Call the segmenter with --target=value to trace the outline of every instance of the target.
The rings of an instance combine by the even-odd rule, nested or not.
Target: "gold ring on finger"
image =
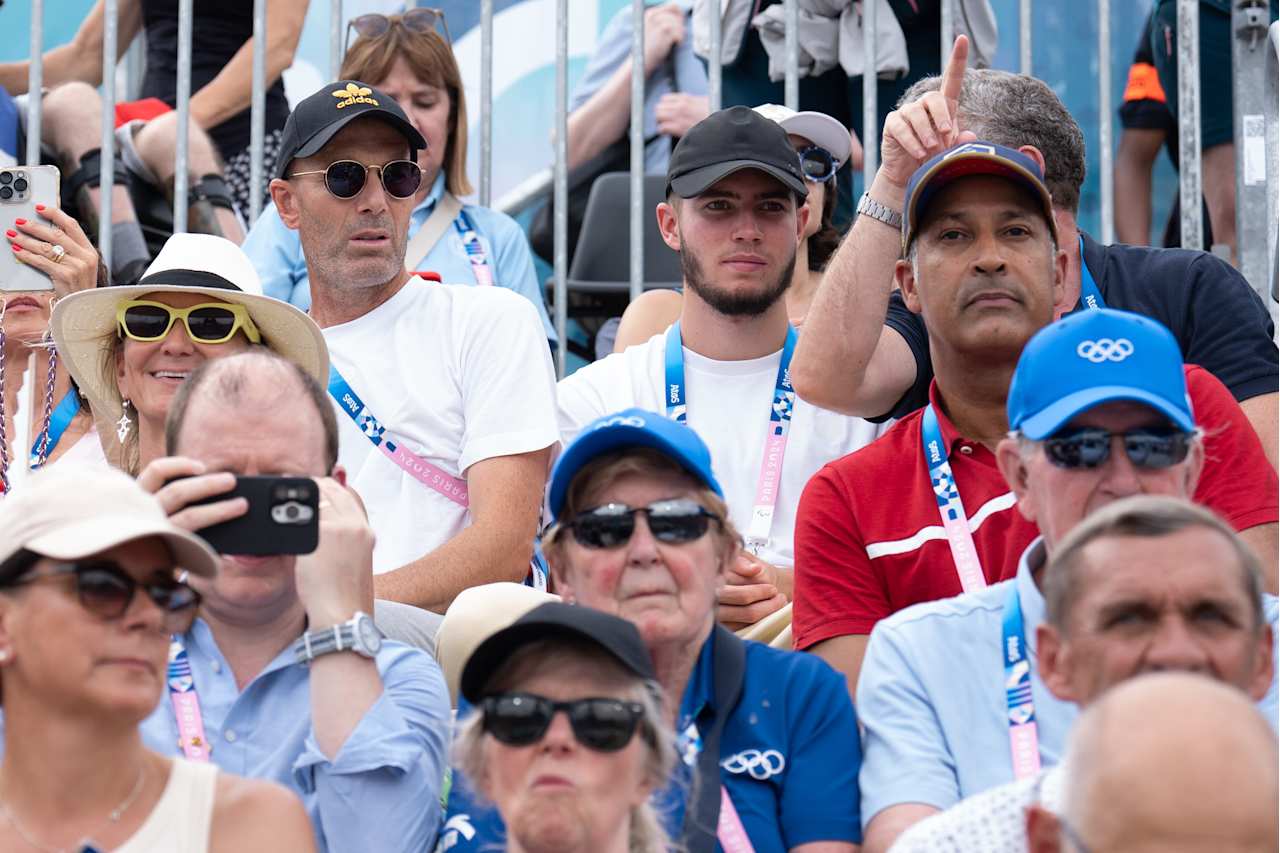
[[[61,262],[67,253],[65,248],[59,244],[53,244],[50,249],[48,255],[49,259],[55,263],[61,263]]]

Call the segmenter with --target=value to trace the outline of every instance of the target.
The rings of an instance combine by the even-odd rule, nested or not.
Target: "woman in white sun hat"
[[[827,262],[837,247],[842,235],[832,222],[837,193],[832,182],[839,169],[852,157],[854,169],[861,166],[862,148],[850,131],[829,115],[815,111],[797,112],[776,104],[762,104],[754,110],[784,127],[799,156],[809,192],[805,204],[810,211],[803,238],[797,246],[795,269],[786,296],[789,318],[798,329],[803,322]],[[618,327],[613,352],[620,352],[629,346],[643,342],[666,329],[679,318],[683,296],[678,290],[653,290],[643,294],[628,306]]]
[[[82,291],[57,302],[50,322],[56,347],[92,409],[107,462],[135,475],[150,461],[164,455],[164,421],[174,395],[181,382],[205,360],[230,355],[256,345],[265,346],[296,363],[325,386],[328,382],[328,351],[319,328],[304,312],[282,301],[263,295],[258,275],[240,247],[224,238],[200,234],[174,234],[136,285]]]

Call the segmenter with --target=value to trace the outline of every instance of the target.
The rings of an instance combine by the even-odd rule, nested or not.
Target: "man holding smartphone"
[[[433,844],[440,817],[439,801],[450,727],[449,700],[438,665],[424,652],[384,639],[371,618],[373,531],[337,460],[337,426],[324,389],[296,366],[267,351],[257,350],[208,362],[193,373],[173,400],[166,432],[167,457],[153,461],[138,478],[181,528],[200,530],[253,513],[245,497],[220,498],[237,487],[236,476],[311,477],[319,487],[319,545],[312,554],[251,556],[222,554],[222,570],[215,582],[192,581],[204,597],[200,615],[189,632],[176,639],[170,656],[169,696],[141,727],[148,746],[169,755],[177,743],[184,753],[249,776],[273,779],[298,791],[308,809],[321,850],[425,850]]]

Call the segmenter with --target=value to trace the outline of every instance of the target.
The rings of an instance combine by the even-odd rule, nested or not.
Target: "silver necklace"
[[[27,845],[44,853],[83,853],[87,851],[96,851],[100,849],[91,836],[86,836],[70,848],[50,847],[33,838],[19,822],[6,803],[0,800],[0,815],[7,819],[14,829]],[[98,829],[99,831],[119,822],[140,794],[143,789],[146,778],[146,763],[140,768],[137,780],[127,797],[109,813],[106,819]]]

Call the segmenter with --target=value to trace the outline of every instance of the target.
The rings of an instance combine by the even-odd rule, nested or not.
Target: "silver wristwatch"
[[[866,215],[896,229],[902,229],[902,214],[884,205],[872,198],[869,194],[864,192],[859,201],[856,210],[857,215]]]
[[[351,620],[323,629],[305,632],[293,646],[297,662],[307,664],[319,656],[340,651],[350,651],[367,658],[374,658],[380,649],[384,635],[376,625],[372,617],[363,612],[357,611]]]

